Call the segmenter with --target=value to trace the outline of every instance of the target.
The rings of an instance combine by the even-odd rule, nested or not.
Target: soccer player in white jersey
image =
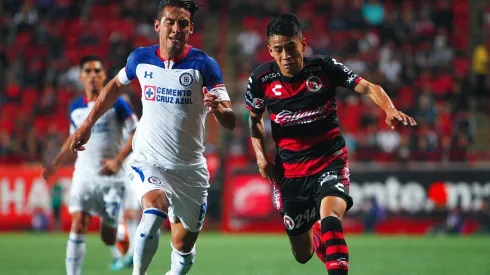
[[[233,112],[220,69],[215,60],[201,51],[190,46],[187,42],[194,29],[192,18],[198,7],[193,0],[161,0],[154,26],[159,35],[159,45],[139,48],[132,52],[127,61],[126,67],[106,85],[95,106],[85,122],[73,136],[71,149],[75,151],[84,150],[84,144],[89,141],[91,130],[95,121],[107,111],[114,103],[121,91],[120,87],[138,78],[142,91],[143,114],[136,131],[133,142],[133,157],[130,163],[130,176],[137,187],[143,211],[143,215],[135,238],[133,275],[145,274],[157,249],[159,241],[159,229],[168,215],[171,222],[171,267],[167,274],[174,275],[187,274],[194,262],[196,252],[195,243],[203,224],[207,205],[207,190],[209,186],[209,175],[203,154],[204,148],[203,143],[206,114],[213,114],[218,123],[230,131],[236,126],[236,118]]]
[[[120,206],[124,199],[126,172],[121,165],[132,149],[131,145],[133,136],[137,123],[137,119],[132,110],[126,101],[119,97],[114,100],[107,113],[95,122],[92,128],[92,139],[85,146],[86,150],[78,152],[70,192],[69,208],[72,218],[72,224],[66,251],[66,269],[67,275],[80,275],[86,251],[85,238],[92,215],[98,215],[102,218],[101,235],[102,240],[110,249],[114,260],[121,256],[115,246]],[[70,108],[70,134],[72,135],[79,129],[89,113],[94,108],[95,102],[104,86],[106,76],[101,59],[94,56],[85,56],[80,62],[80,79],[84,86],[85,94],[71,103]],[[70,144],[72,139],[71,135],[63,145],[59,153],[52,163],[45,166],[42,172],[42,177],[47,180],[55,172],[57,167],[71,156]],[[124,133],[129,136],[126,143],[122,145],[121,140]]]

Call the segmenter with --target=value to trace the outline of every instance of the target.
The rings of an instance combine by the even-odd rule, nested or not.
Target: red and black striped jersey
[[[316,174],[330,165],[334,169],[343,167],[346,160],[345,141],[340,133],[336,107],[335,88],[340,86],[353,90],[362,78],[341,63],[330,57],[318,55],[304,58],[304,67],[298,74],[290,78],[282,75],[278,66],[275,62],[269,62],[260,66],[253,71],[249,79],[245,98],[248,109],[253,113],[261,115],[266,107],[270,116],[272,132],[277,148],[276,165],[283,170],[283,176],[288,178],[301,177]]]

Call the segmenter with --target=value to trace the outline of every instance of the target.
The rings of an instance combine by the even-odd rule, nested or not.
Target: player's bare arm
[[[250,113],[249,122],[249,129],[254,150],[256,155],[259,171],[263,178],[272,181],[276,181],[276,176],[274,172],[274,164],[267,159],[265,144],[266,140],[266,135],[263,117],[263,113],[259,115],[252,112],[248,112]]]
[[[132,151],[132,142],[134,134],[134,131],[129,137],[126,143],[121,150],[114,158],[110,159],[104,159],[103,163],[103,167],[101,170],[101,174],[106,175],[112,175],[118,172],[122,164],[127,157]]]
[[[73,136],[69,136],[65,141],[62,146],[59,153],[57,155],[53,161],[49,164],[43,166],[43,169],[41,175],[42,176],[44,180],[48,180],[56,171],[60,164],[64,163],[67,160],[72,156],[70,148],[71,141]]]
[[[236,117],[233,111],[231,101],[219,101],[218,96],[209,92],[206,87],[203,87],[204,99],[204,104],[207,108],[207,112],[208,114],[212,113],[219,124],[223,127],[231,131],[236,127]]]
[[[401,122],[406,126],[413,126],[417,125],[416,121],[411,117],[396,109],[396,108],[391,100],[384,90],[378,85],[376,85],[364,79],[362,79],[355,88],[355,91],[359,93],[367,96],[381,108],[385,111],[386,115],[386,123],[394,130],[393,120],[396,119]]]
[[[106,112],[113,106],[117,99],[121,94],[121,88],[122,84],[117,76],[110,80],[104,88],[101,93],[98,97],[96,102],[92,110],[80,128],[74,133],[70,146],[71,151],[75,152],[85,150],[83,145],[87,143],[90,138],[92,128],[96,121]]]

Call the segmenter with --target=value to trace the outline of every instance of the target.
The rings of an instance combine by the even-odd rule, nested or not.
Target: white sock
[[[134,250],[134,245],[136,233],[138,225],[137,220],[132,220],[127,220],[126,222],[126,226],[128,234],[129,241],[129,245],[127,254],[130,255],[132,255]]]
[[[85,234],[78,234],[71,232],[69,236],[69,239],[67,243],[66,257],[65,262],[67,275],[81,275],[82,266],[86,252]]]
[[[120,252],[116,246],[117,245],[111,245],[109,246],[109,245],[107,246],[109,249],[113,260],[117,260],[118,259],[122,256]]]
[[[145,275],[148,267],[151,262],[153,257],[157,250],[159,242],[160,234],[159,229],[166,218],[167,214],[161,210],[156,208],[149,208],[144,210],[142,218],[137,228],[134,242],[133,271],[133,275]]]
[[[192,266],[194,262],[196,254],[196,251],[195,246],[190,253],[183,253],[178,251],[174,248],[172,244],[171,243],[172,248],[171,259],[171,269],[170,274],[173,275],[187,275]]]

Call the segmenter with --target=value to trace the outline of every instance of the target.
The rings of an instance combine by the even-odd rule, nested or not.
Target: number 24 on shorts
[[[297,215],[292,220],[288,215],[284,215],[284,225],[285,223],[287,229],[290,230],[301,227],[304,223],[305,222],[310,222],[310,221],[315,219],[316,215],[316,210],[313,206],[313,208],[305,210],[305,212]]]

